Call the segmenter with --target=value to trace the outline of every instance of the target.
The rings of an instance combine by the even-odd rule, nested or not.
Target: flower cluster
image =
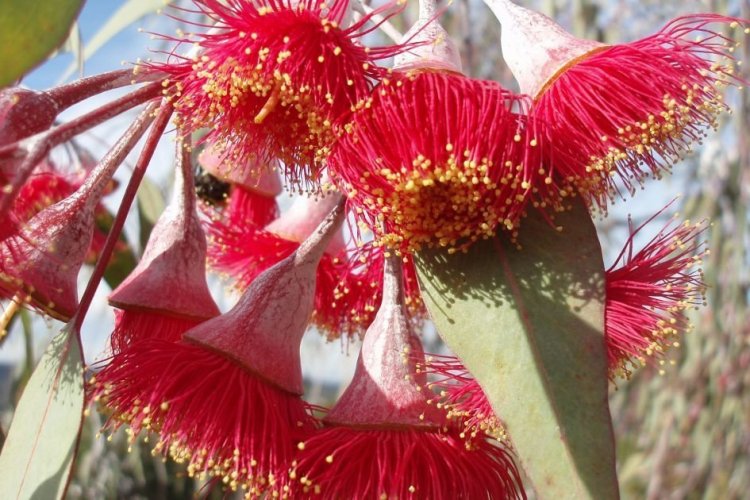
[[[573,37],[548,18],[504,0],[486,0],[503,25],[503,55],[519,83],[521,94],[462,74],[461,61],[430,0],[420,0],[419,20],[398,45],[366,47],[365,37],[404,8],[400,1],[360,16],[347,0],[193,0],[197,12],[210,19],[210,28],[176,40],[166,60],[89,78],[40,93],[19,88],[0,91],[0,219],[10,221],[0,227],[0,298],[11,301],[2,319],[2,331],[17,307],[29,307],[79,326],[120,238],[120,231],[155,149],[172,119],[177,131],[174,194],[152,231],[138,264],[108,297],[117,317],[105,360],[92,366],[86,397],[107,415],[106,430],[126,427],[132,436],[153,435],[154,452],[186,465],[188,475],[244,491],[248,498],[524,498],[526,494],[499,408],[491,407],[480,386],[458,359],[424,355],[418,329],[427,319],[414,265],[419,251],[430,248],[464,253],[481,239],[517,237],[530,210],[538,211],[551,222],[571,197],[583,198],[591,209],[604,209],[615,193],[630,191],[649,176],[660,177],[717,123],[724,87],[740,82],[732,55],[735,40],[711,27],[717,23],[735,28],[748,23],[714,14],[679,18],[654,35],[632,43],[607,46]],[[638,252],[633,241],[643,226],[631,230],[627,245],[606,275],[605,331],[610,380],[661,358],[688,328],[686,309],[701,304],[704,285],[697,267],[706,251],[699,239],[704,225],[687,222],[666,227]],[[306,403],[300,344],[310,325],[330,339],[363,339],[353,380],[330,410]],[[65,174],[52,162],[51,150],[100,123],[139,105],[142,111],[102,160],[85,164],[80,175]],[[112,189],[114,172],[145,135],[145,143],[106,241],[97,223],[103,217],[102,198]],[[54,124],[59,112],[98,93],[134,84],[137,89],[69,122]],[[241,294],[233,308],[221,312],[207,286],[206,265]],[[94,250],[99,256],[90,285],[79,304],[76,278]],[[298,196],[290,205],[279,198],[285,190]],[[392,69],[381,65],[393,56]]]
[[[368,48],[357,42],[366,32],[366,18],[348,27],[343,26],[348,7],[347,0],[335,0],[329,5],[322,0],[245,2],[241,1],[195,0],[196,8],[215,22],[214,28],[197,39],[181,40],[197,47],[192,56],[175,56],[178,60],[152,66],[167,73],[164,93],[176,108],[179,126],[190,130],[210,128],[207,138],[229,167],[246,168],[249,161],[263,165],[279,160],[284,162],[288,179],[306,184],[317,179],[321,162],[327,156],[332,137],[332,124],[337,116],[368,96],[373,80],[377,80],[382,72],[376,61],[393,55],[395,48]]]

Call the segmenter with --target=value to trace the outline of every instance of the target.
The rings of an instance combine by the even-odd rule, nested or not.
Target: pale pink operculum
[[[113,306],[123,309],[135,309],[172,314],[188,318],[207,319],[217,316],[220,312],[209,292],[206,280],[206,240],[196,210],[189,154],[186,148],[178,143],[177,164],[173,198],[154,226],[140,262],[127,278],[114,290],[108,299]]]
[[[329,214],[340,198],[339,193],[328,193],[315,198],[304,196],[298,197],[289,209],[284,212],[281,216],[266,226],[265,230],[290,241],[301,242],[313,233],[318,225]],[[337,256],[344,250],[346,246],[342,232],[338,231],[333,236],[326,251],[330,255]]]
[[[577,38],[565,30],[553,20],[541,13],[521,7],[508,0],[484,0],[502,24],[501,41],[504,59],[518,82],[521,93],[537,98],[549,81],[553,78],[571,62],[605,46],[599,42]]]
[[[336,404],[325,418],[327,424],[343,425],[372,428],[395,427],[417,427],[434,428],[439,427],[442,420],[434,406],[428,403],[428,397],[422,389],[426,384],[425,375],[416,373],[415,364],[424,364],[421,342],[415,335],[405,312],[402,275],[400,258],[392,256],[386,259],[382,303],[376,316],[366,333],[352,381]]]
[[[276,165],[261,165],[254,163],[248,164],[245,168],[241,168],[231,163],[226,161],[226,153],[219,152],[212,143],[206,147],[200,154],[198,160],[203,169],[215,177],[225,182],[229,182],[268,197],[275,197],[282,193],[283,189]]]
[[[59,111],[59,107],[55,100],[45,92],[16,87],[0,90],[0,145],[10,144],[16,141],[46,130],[52,126]]]
[[[10,287],[21,287],[40,308],[58,319],[67,320],[73,315],[77,306],[77,276],[89,249],[95,228],[95,212],[118,167],[133,148],[151,123],[156,103],[148,106],[129,127],[126,132],[110,150],[84,182],[73,194],[63,200],[44,209],[23,225],[18,233],[6,238],[0,246],[1,266],[5,275],[1,279],[11,282]]]
[[[24,284],[25,292],[29,294],[38,307],[57,319],[68,320],[74,313],[78,305],[77,288],[77,277],[93,238],[96,205],[83,193],[79,192],[43,210],[25,224],[19,234],[7,238],[0,248],[0,257],[3,261],[2,268],[10,270],[14,279]]]
[[[300,344],[313,312],[317,266],[331,240],[340,229],[345,216],[343,200],[338,196],[333,210],[293,254],[261,274],[253,281],[235,306],[226,313],[203,323],[185,333],[183,340],[205,346],[234,360],[264,380],[286,391],[301,395],[304,389],[301,369]]]
[[[403,37],[401,43],[418,44],[414,47],[396,56],[394,60],[394,69],[401,71],[428,69],[458,73],[462,73],[462,65],[459,50],[446,31],[438,22],[434,0],[419,0],[419,16],[417,21]]]

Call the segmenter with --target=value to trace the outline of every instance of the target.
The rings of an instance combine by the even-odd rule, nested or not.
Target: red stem
[[[95,95],[114,89],[139,83],[152,82],[166,76],[162,73],[149,72],[138,74],[131,69],[123,69],[84,78],[45,91],[58,104],[58,113],[79,102]]]
[[[11,183],[6,187],[7,193],[0,200],[0,221],[5,218],[20,189],[26,182],[36,166],[49,152],[52,148],[101,123],[158,95],[162,88],[160,83],[154,82],[66,123],[37,135],[0,147],[0,158],[4,157],[18,160],[23,158],[17,169],[17,173]],[[17,154],[23,152],[22,156]]]
[[[97,288],[103,276],[121,232],[126,218],[151,159],[173,112],[173,107],[169,104],[164,104],[160,109],[147,138],[143,149],[135,166],[122,200],[96,266],[84,292],[76,312],[72,320],[73,327],[80,340],[80,332],[82,323],[88,311]]]
[[[176,156],[177,166],[175,174],[174,193],[178,200],[178,205],[183,213],[192,213],[196,210],[196,206],[193,168],[191,162],[191,137],[187,135],[176,140]],[[189,220],[186,216],[185,220]]]
[[[107,153],[87,177],[77,192],[87,198],[87,204],[94,206],[99,203],[106,187],[119,167],[146,131],[152,122],[159,103],[158,99],[150,102],[113,147]]]

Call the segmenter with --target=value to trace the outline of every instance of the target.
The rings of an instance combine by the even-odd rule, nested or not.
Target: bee
[[[211,205],[220,205],[224,203],[229,194],[230,188],[230,184],[221,180],[207,172],[196,162],[195,165],[195,178],[194,182],[196,195],[202,200]]]

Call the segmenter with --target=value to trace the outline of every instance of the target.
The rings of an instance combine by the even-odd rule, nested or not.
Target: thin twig
[[[93,273],[84,292],[72,322],[76,334],[80,336],[81,325],[87,313],[114,249],[118,241],[126,218],[151,159],[173,112],[172,104],[162,104],[136,164],[120,205]]]
[[[391,22],[385,19],[382,15],[376,14],[371,17],[372,21],[378,24],[379,29],[395,43],[402,43],[403,35]],[[355,18],[358,22],[364,15],[370,15],[376,10],[365,4],[362,0],[358,0],[352,4],[355,11]]]

